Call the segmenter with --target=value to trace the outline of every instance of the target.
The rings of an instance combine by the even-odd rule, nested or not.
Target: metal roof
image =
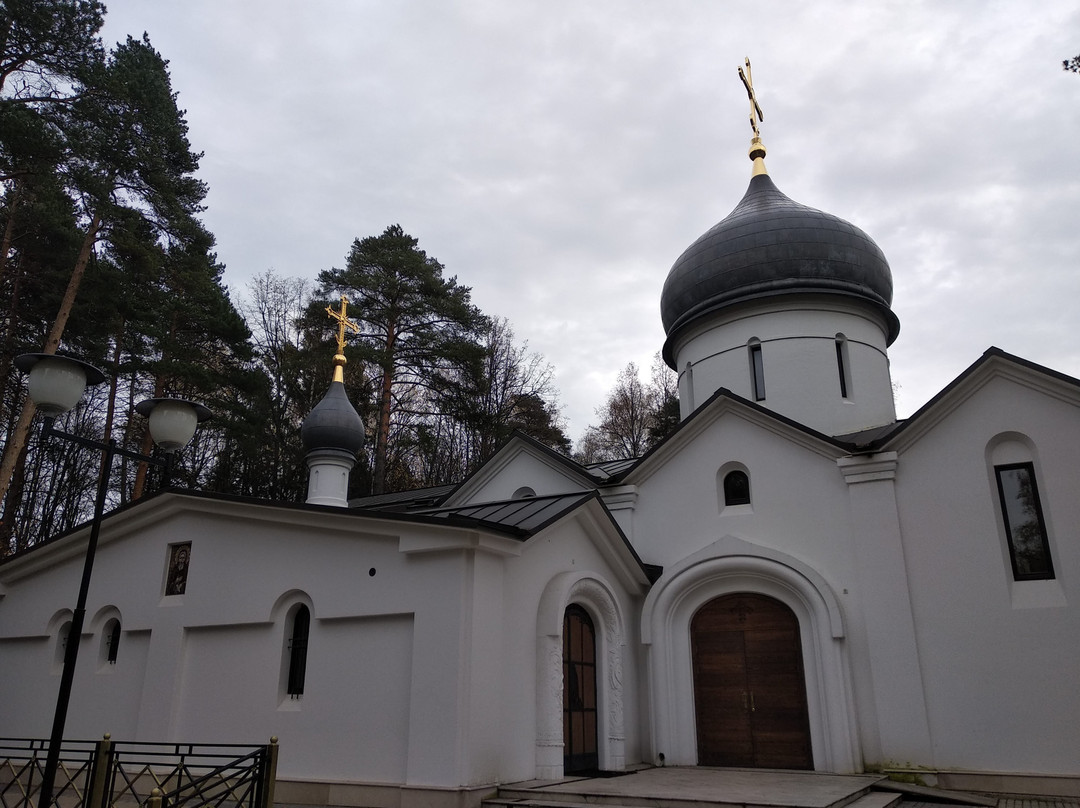
[[[578,492],[578,493],[543,496],[442,508],[423,509],[412,511],[414,515],[461,520],[473,520],[479,523],[503,529],[511,529],[525,535],[532,535],[587,500],[596,496],[595,492]]]
[[[410,510],[420,507],[430,507],[438,504],[457,487],[457,483],[355,498],[349,501],[349,508],[357,508],[387,510]]]

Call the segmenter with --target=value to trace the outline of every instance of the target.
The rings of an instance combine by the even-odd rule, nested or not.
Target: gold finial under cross
[[[764,167],[765,148],[760,136],[760,130],[757,123],[764,120],[763,112],[758,102],[752,81],[751,66],[748,56],[745,60],[745,73],[742,67],[738,67],[738,74],[746,89],[750,103],[750,112],[749,117],[753,135],[749,156],[754,162],[754,175],[767,173]]]
[[[345,337],[346,327],[354,333],[359,333],[359,325],[346,317],[348,300],[344,293],[341,297],[341,312],[333,310],[332,306],[328,305],[326,311],[330,318],[338,322],[337,345],[337,354],[333,357],[334,367],[333,381],[343,381],[343,367],[347,361],[344,355]]]

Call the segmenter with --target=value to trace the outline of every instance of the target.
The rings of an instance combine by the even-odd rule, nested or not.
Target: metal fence
[[[218,808],[272,808],[278,749],[276,737],[266,746],[113,742],[108,734],[100,741],[64,741],[51,804],[56,808],[192,808],[202,805]],[[0,738],[0,808],[35,808],[48,747],[47,740]]]

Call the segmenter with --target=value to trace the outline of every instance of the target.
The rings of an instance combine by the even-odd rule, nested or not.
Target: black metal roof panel
[[[891,271],[883,252],[867,234],[839,217],[796,203],[781,192],[767,174],[753,177],[745,195],[733,211],[686,249],[674,264],[665,283],[661,299],[661,315],[668,338],[699,317],[740,302],[763,297],[795,293],[813,293],[839,295],[863,300],[873,305],[886,319],[889,330],[888,340],[891,345],[899,330],[899,322],[890,309],[893,290]]]
[[[355,498],[349,501],[350,508],[356,508],[405,511],[417,508],[429,508],[439,504],[452,492],[457,488],[458,483],[439,486],[388,493]]]
[[[605,479],[619,474],[635,464],[639,458],[626,458],[606,461],[602,461],[589,464],[584,468],[591,473],[598,474]]]
[[[589,499],[597,495],[593,492],[534,497],[451,507],[417,510],[412,513],[418,516],[452,518],[460,524],[460,520],[473,520],[481,524],[505,529],[509,528],[524,535],[531,535]]]

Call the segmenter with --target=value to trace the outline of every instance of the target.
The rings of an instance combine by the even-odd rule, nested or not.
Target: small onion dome
[[[672,267],[661,295],[661,315],[668,339],[664,353],[670,364],[674,336],[702,317],[743,302],[774,296],[805,293],[837,295],[864,301],[878,310],[888,325],[887,345],[893,343],[899,331],[899,321],[890,309],[893,288],[891,272],[883,252],[865,232],[836,216],[799,204],[780,192],[768,174],[753,175],[746,193],[734,210],[685,250]]]
[[[364,446],[364,433],[363,422],[348,398],[343,383],[334,380],[324,397],[312,410],[304,421],[301,430],[301,435],[305,450],[309,452],[319,449],[337,449],[356,455]]]

